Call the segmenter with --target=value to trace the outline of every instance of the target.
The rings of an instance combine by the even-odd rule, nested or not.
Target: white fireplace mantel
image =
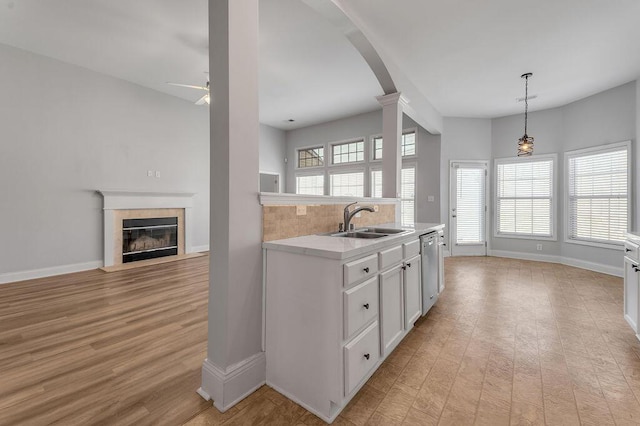
[[[166,208],[177,209],[184,209],[184,220],[185,224],[184,237],[185,253],[192,253],[193,220],[192,216],[193,198],[196,193],[186,192],[163,192],[141,191],[119,190],[97,190],[104,197],[104,266],[111,266],[115,263],[112,254],[114,251],[114,211],[119,210],[152,209],[162,209]]]

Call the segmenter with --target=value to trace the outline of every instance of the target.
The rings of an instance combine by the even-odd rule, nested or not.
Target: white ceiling
[[[514,100],[523,96],[524,86],[519,74],[531,71],[530,93],[539,96],[529,104],[533,110],[558,106],[638,78],[640,74],[640,50],[637,27],[640,16],[640,0],[484,0],[404,0],[400,1],[338,0],[361,25],[375,47],[383,50],[436,108],[445,116],[470,117],[497,117],[521,112],[524,106]],[[0,0],[0,42],[81,66],[192,101],[202,96],[198,91],[166,85],[168,81],[200,85],[206,81],[208,64],[207,0],[148,0]],[[326,20],[299,0],[260,0],[260,122],[284,129],[300,127],[378,108],[375,98],[382,90],[363,59],[343,35]]]

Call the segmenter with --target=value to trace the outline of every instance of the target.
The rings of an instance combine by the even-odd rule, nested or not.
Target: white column
[[[399,92],[390,94],[377,97],[377,99],[383,108],[383,147],[382,170],[382,196],[386,198],[398,198],[400,194],[401,170],[402,165],[401,150],[402,120],[404,100]]]
[[[216,407],[221,411],[225,411],[265,382],[265,358],[261,348],[262,326],[262,280],[261,211],[258,199],[259,168],[258,157],[259,141],[258,104],[258,0],[209,0],[209,37],[211,89],[210,122],[211,145],[210,152],[210,272],[207,358],[202,367],[202,386],[198,392],[207,399],[213,399]]]

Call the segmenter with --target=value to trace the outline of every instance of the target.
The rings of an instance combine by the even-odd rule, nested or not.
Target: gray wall
[[[631,82],[561,107],[529,114],[529,135],[535,136],[535,154],[557,153],[558,157],[557,182],[557,228],[558,240],[554,242],[518,239],[491,238],[491,248],[498,250],[560,256],[617,267],[621,266],[620,250],[593,247],[568,243],[564,243],[564,152],[577,149],[591,147],[626,140],[636,140],[636,82]],[[523,132],[524,116],[522,114],[492,120],[492,149],[494,158],[509,157],[516,156],[516,140]],[[535,246],[538,242],[543,244],[543,252],[536,251]],[[633,167],[638,165],[637,160]]]
[[[286,136],[285,131],[268,126],[260,123],[259,133],[260,131],[259,150],[259,166],[260,172],[276,173],[280,175],[280,192],[284,192],[286,181],[286,166],[284,159],[286,156]]]
[[[286,192],[295,193],[295,178],[296,152],[297,148],[319,145],[324,145],[328,150],[328,143],[363,137],[366,142],[367,155],[365,155],[366,164],[369,165],[369,153],[371,136],[382,134],[382,110],[375,111],[303,128],[292,130],[286,132],[286,152],[288,161],[286,168]],[[439,171],[440,143],[440,135],[432,135],[410,118],[404,114],[403,119],[403,129],[417,128],[416,143],[417,158],[414,160],[417,164],[416,191],[416,221],[421,222],[435,222],[439,220],[440,201],[439,192],[440,180]],[[429,195],[434,196],[434,202],[427,201]]]
[[[0,234],[4,243],[0,245],[0,274],[103,260],[102,198],[95,189],[147,190],[152,191],[179,190],[197,192],[194,209],[195,228],[193,246],[208,245],[209,223],[209,122],[207,109],[173,97],[94,72],[0,44],[0,194],[2,201],[0,212]],[[147,177],[147,170],[161,171],[161,179]]]

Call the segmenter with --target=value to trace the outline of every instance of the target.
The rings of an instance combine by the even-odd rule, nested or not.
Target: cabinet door
[[[383,357],[388,355],[402,339],[404,328],[402,278],[403,272],[402,265],[397,266],[384,273],[380,274],[380,310],[381,332],[381,353]]]
[[[421,261],[420,256],[416,256],[405,262],[403,275],[404,291],[405,328],[407,330],[411,329],[414,323],[420,316],[422,312],[422,308],[421,304],[422,300],[421,273]]]
[[[636,334],[638,333],[639,295],[640,274],[637,264],[627,257],[625,257],[624,260],[624,316],[626,320],[631,326]]]

